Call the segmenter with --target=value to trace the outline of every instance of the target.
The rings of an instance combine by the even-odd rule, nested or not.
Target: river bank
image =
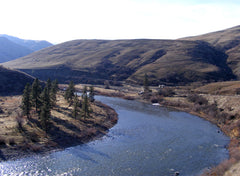
[[[43,131],[36,113],[32,112],[30,119],[22,118],[22,129],[18,129],[18,122],[20,114],[21,96],[4,97],[0,97],[0,105],[1,109],[0,118],[0,161],[13,160],[37,154],[45,154],[53,151],[60,150],[68,147],[86,143],[102,136],[106,134],[110,128],[114,126],[117,123],[118,117],[117,113],[112,108],[97,101],[91,104],[92,114],[91,112],[91,117],[84,119],[74,119],[72,116],[72,107],[67,103],[63,97],[63,91],[57,95],[57,100],[56,107],[51,112],[50,128],[48,132]]]
[[[230,137],[231,141],[227,147],[229,151],[230,158],[217,166],[206,171],[203,175],[216,175],[220,176],[225,174],[224,173],[232,175],[235,171],[235,165],[240,165],[240,144],[240,107],[239,103],[240,98],[237,94],[238,86],[239,82],[226,82],[222,83],[214,83],[214,85],[207,85],[211,88],[201,87],[188,86],[178,87],[168,87],[161,89],[152,86],[152,92],[145,96],[141,94],[137,94],[143,89],[140,87],[133,87],[124,85],[123,89],[116,87],[109,91],[103,88],[99,88],[99,94],[104,95],[119,97],[127,99],[133,99],[149,103],[159,103],[160,106],[177,109],[177,110],[187,112],[194,115],[198,116],[218,126],[226,135]],[[217,92],[213,93],[212,90],[216,90],[217,88]],[[165,94],[159,94],[159,90]]]

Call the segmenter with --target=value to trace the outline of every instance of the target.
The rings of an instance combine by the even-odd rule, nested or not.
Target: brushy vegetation
[[[175,95],[175,93],[173,89],[174,88],[166,87],[164,88],[162,88],[158,90],[158,95],[160,95],[166,97],[171,97]]]

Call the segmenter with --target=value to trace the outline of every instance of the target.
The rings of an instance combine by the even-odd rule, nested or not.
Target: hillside
[[[52,46],[52,44],[46,41],[42,41],[30,40],[19,39],[19,38],[7,35],[4,35],[0,34],[0,63],[1,63],[13,60],[27,55],[35,51],[45,48],[49,46]]]
[[[0,63],[9,61],[17,58],[22,57],[31,53],[33,51],[23,46],[17,44],[11,41],[4,37],[0,37]]]
[[[5,95],[11,95],[18,94],[22,94],[24,88],[27,82],[32,83],[34,79],[34,78],[24,73],[18,71],[12,70],[5,68],[0,65],[0,96]]]
[[[17,37],[12,36],[4,34],[1,34],[0,37],[4,37],[13,42],[20,45],[25,47],[33,51],[37,51],[47,47],[52,46],[52,44],[47,41],[43,40],[31,40],[21,39]]]
[[[10,62],[4,63],[5,66],[21,70],[27,73],[45,80],[49,77],[53,79],[57,78],[61,82],[66,82],[70,79],[76,82],[89,83],[102,83],[106,80],[125,81],[141,84],[145,73],[149,75],[150,82],[156,85],[161,83],[178,84],[183,84],[196,81],[204,81],[208,82],[222,80],[228,80],[235,77],[226,63],[227,56],[224,52],[217,50],[206,42],[198,41],[172,40],[142,40],[79,40],[71,41],[56,45],[33,53],[29,55]]]
[[[193,41],[200,40],[205,41],[211,44],[211,45],[224,52],[228,55],[227,62],[228,66],[232,69],[234,74],[239,78],[240,78],[240,26],[238,26],[224,30],[219,31],[206,34],[198,36],[184,38],[184,40],[188,40]]]

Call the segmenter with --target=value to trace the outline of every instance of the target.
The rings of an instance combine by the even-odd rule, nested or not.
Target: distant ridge
[[[37,51],[47,47],[52,46],[52,44],[46,41],[28,40],[26,40],[11,36],[3,34],[0,34],[0,63],[5,62],[16,59],[17,58],[25,56],[35,51]]]
[[[224,52],[217,49],[209,43],[202,41],[170,40],[160,40],[141,39],[137,40],[75,40],[52,46],[33,53],[29,55],[10,62],[4,63],[5,66],[18,69],[46,81],[49,77],[53,79],[57,78],[62,84],[72,80],[77,83],[93,83],[100,84],[109,79],[112,83],[120,81],[126,81],[131,83],[142,84],[145,72],[149,77],[150,83],[154,85],[163,84],[175,84],[182,85],[197,81],[206,82],[229,80],[235,78],[227,64],[227,56]]]
[[[36,51],[40,50],[47,47],[54,45],[49,42],[44,40],[31,40],[21,39],[17,37],[12,36],[4,34],[0,34],[0,37],[4,37],[11,41],[15,43],[23,46],[26,47],[31,50]]]
[[[20,57],[22,57],[29,54],[33,52],[33,51],[23,46],[17,44],[11,41],[4,37],[0,37],[0,63],[10,61]]]

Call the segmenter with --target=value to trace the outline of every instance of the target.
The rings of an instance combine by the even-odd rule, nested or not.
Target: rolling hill
[[[0,67],[0,95],[7,95],[22,94],[25,86],[27,82],[32,83],[34,80],[35,79],[31,76],[26,74],[19,71],[8,69],[1,66]]]
[[[0,63],[2,62],[6,62],[32,53],[32,51],[31,50],[27,48],[17,44],[11,41],[4,37],[0,37]]]
[[[62,83],[71,80],[77,83],[102,83],[106,80],[119,81],[127,81],[133,83],[142,84],[144,74],[147,73],[151,83],[155,85],[163,83],[176,84],[184,84],[197,81],[206,82],[229,80],[235,77],[227,64],[227,60],[228,56],[222,51],[203,41],[171,40],[161,40],[139,39],[137,40],[76,40],[67,42],[43,49],[26,56],[10,62],[4,63],[5,66],[18,69],[41,79],[46,80],[49,76],[52,80],[56,78]]]
[[[33,51],[37,51],[47,47],[52,46],[52,44],[47,41],[43,40],[31,40],[21,39],[17,37],[12,36],[4,34],[1,34],[0,37],[4,37],[13,42],[20,45],[25,47]]]
[[[45,48],[53,45],[46,41],[44,41],[26,40],[11,36],[7,35],[0,35],[0,63],[1,63],[13,60],[17,58],[25,56],[35,51]]]
[[[194,41],[199,40],[205,41],[209,43],[213,46],[220,50],[228,55],[227,62],[228,66],[232,69],[234,74],[238,77],[239,80],[240,76],[240,26],[236,26],[231,28],[219,31],[206,34],[198,36],[183,38],[184,40]]]

